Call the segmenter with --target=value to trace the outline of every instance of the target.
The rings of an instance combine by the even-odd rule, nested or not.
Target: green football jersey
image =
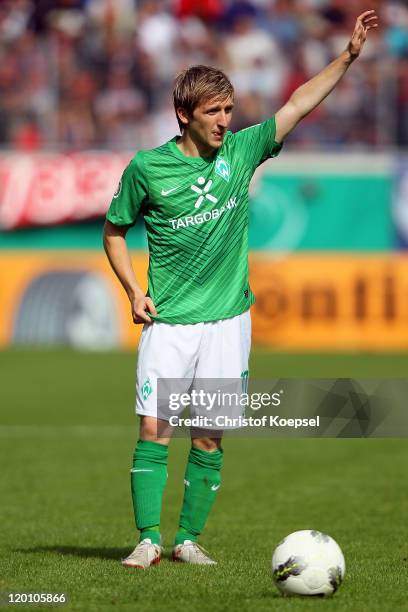
[[[275,142],[275,117],[235,133],[227,132],[221,147],[211,158],[185,156],[178,147],[175,138],[155,149],[138,152],[124,172],[107,214],[107,220],[116,225],[134,225],[139,213],[143,215],[147,233],[149,252],[148,293],[157,309],[156,320],[169,323],[189,324],[230,318],[247,310],[255,301],[248,279],[248,261],[249,183],[257,167],[268,158],[278,155],[282,145]]]

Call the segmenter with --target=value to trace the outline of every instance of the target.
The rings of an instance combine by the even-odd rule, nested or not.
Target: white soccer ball
[[[301,530],[290,534],[281,541],[273,553],[272,562],[272,571],[274,580],[281,593],[288,595],[331,595],[336,592],[345,575],[345,561],[341,549],[334,539],[327,535],[315,530]]]

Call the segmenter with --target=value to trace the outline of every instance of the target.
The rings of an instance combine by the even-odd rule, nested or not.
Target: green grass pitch
[[[135,356],[129,353],[79,353],[67,350],[32,351],[16,350],[0,353],[1,390],[0,435],[2,466],[0,485],[0,592],[67,592],[71,602],[61,610],[219,611],[276,610],[385,611],[408,610],[408,544],[407,439],[346,440],[342,439],[230,439],[225,441],[225,464],[219,497],[202,539],[202,543],[220,563],[214,567],[192,567],[163,560],[160,565],[145,571],[123,569],[118,562],[136,543],[129,489],[130,458],[137,435],[136,418],[132,414]],[[334,598],[281,598],[271,580],[270,562],[272,550],[284,535],[301,528],[313,528],[328,532],[339,542],[345,554],[347,569],[346,581]],[[253,352],[251,374],[260,377],[405,377],[408,370],[408,355],[314,355],[273,354]],[[183,488],[183,473],[189,441],[178,439],[171,444],[168,485],[165,493],[162,529],[169,550],[175,533]]]

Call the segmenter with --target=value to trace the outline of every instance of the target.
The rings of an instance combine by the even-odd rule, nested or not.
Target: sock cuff
[[[163,464],[167,464],[168,456],[168,446],[160,443],[149,441],[139,439],[136,444],[135,451],[134,449],[133,461],[137,460],[150,461],[156,463]]]
[[[188,462],[197,465],[201,467],[208,468],[216,470],[220,470],[222,466],[223,462],[223,449],[218,449],[212,452],[199,449],[192,447],[190,450],[188,458]]]
[[[140,531],[140,536],[139,541],[141,541],[146,538],[150,538],[151,542],[154,544],[160,545],[161,543],[161,537],[160,530],[159,526],[155,527],[145,528]]]

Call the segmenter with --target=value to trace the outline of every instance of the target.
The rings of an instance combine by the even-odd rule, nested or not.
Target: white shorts
[[[140,415],[157,416],[157,379],[164,379],[235,379],[239,379],[248,375],[248,364],[251,342],[251,323],[250,310],[231,318],[210,322],[191,324],[171,324],[156,322],[144,326],[139,343],[136,392],[136,413]]]

